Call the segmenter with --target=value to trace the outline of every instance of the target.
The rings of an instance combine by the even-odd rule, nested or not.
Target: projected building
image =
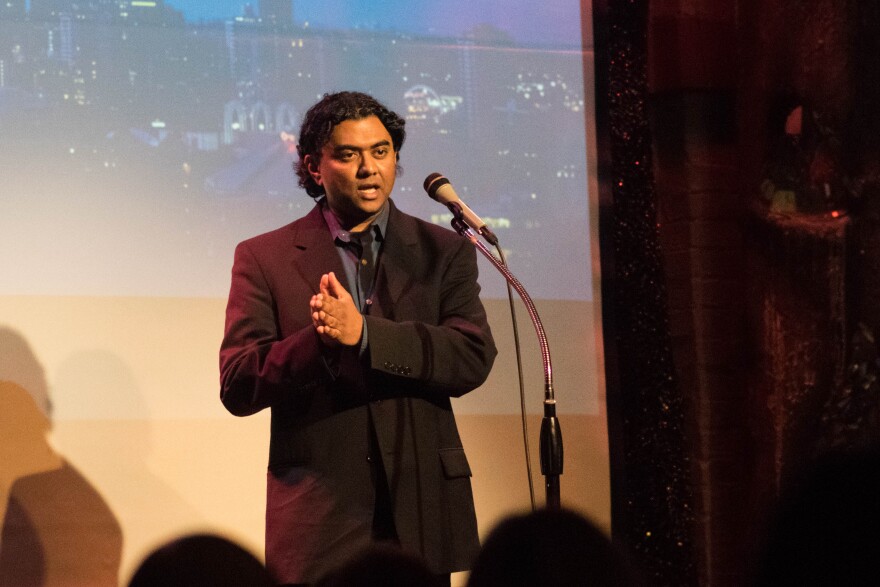
[[[463,101],[462,96],[453,96],[439,95],[430,87],[422,84],[411,87],[404,94],[404,99],[407,105],[406,114],[407,120],[424,120],[431,119],[435,122],[439,122],[441,116],[457,108]]]
[[[52,20],[65,16],[79,22],[96,22],[106,24],[158,25],[171,26],[182,26],[184,22],[182,14],[165,4],[164,0],[89,0],[85,1],[63,0],[31,0],[29,16],[33,20]]]
[[[250,104],[238,100],[234,100],[224,104],[223,139],[224,144],[229,145],[234,143],[238,135],[245,133],[269,133],[273,134],[290,133],[297,129],[299,121],[299,115],[292,105],[286,102],[277,105],[274,109],[262,101]]]
[[[262,23],[265,27],[276,30],[288,30],[292,28],[294,23],[293,14],[293,5],[292,0],[259,0],[258,9],[259,16]]]

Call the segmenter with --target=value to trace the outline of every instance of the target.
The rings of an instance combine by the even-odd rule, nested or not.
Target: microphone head
[[[442,186],[450,184],[449,180],[439,173],[436,172],[429,175],[425,180],[423,186],[429,197],[444,204],[445,202],[438,197],[437,192]]]

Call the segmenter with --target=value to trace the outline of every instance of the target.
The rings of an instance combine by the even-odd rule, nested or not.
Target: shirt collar
[[[328,205],[326,196],[320,200],[322,213],[332,236],[336,242],[341,242],[345,244],[351,243],[352,239],[352,233],[342,228],[337,218]],[[372,230],[375,240],[380,241],[384,240],[386,232],[389,216],[390,205],[387,200],[367,230]]]

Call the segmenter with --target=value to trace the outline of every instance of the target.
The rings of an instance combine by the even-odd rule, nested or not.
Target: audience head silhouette
[[[159,548],[146,557],[129,581],[129,587],[151,587],[155,586],[172,587],[265,587],[276,585],[270,574],[256,557],[230,540],[209,534],[196,534],[177,539]]]
[[[318,582],[315,587],[429,587],[435,584],[436,578],[429,570],[424,562],[417,556],[404,551],[396,545],[377,543],[368,547],[337,569],[329,573]]]
[[[597,527],[583,517],[571,511],[541,510],[533,513],[511,517],[500,523],[487,538],[470,575],[468,587],[523,586],[563,587],[574,586],[632,586],[641,584],[626,558]]]
[[[807,467],[804,472],[784,487],[770,521],[757,571],[756,584],[761,586],[814,585],[880,585],[880,569],[875,558],[880,550],[880,448],[825,455]]]

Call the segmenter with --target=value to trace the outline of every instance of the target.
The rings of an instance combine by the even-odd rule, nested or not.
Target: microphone
[[[447,206],[456,218],[463,220],[469,227],[483,236],[493,246],[498,246],[498,239],[484,221],[465,204],[457,195],[448,179],[439,173],[432,173],[425,180],[423,186],[428,195],[434,200]]]

